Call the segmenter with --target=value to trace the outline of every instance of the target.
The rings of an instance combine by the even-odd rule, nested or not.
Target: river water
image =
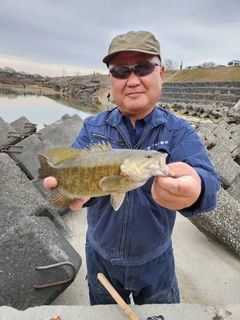
[[[65,100],[60,98],[54,97],[49,98],[41,95],[24,94],[20,94],[6,91],[2,92],[0,90],[0,117],[6,122],[10,123],[14,121],[23,116],[24,116],[32,123],[41,123],[50,124],[60,119],[63,115],[68,114],[71,116],[77,113],[84,120],[87,116],[97,114],[99,111],[93,105],[82,102],[84,101],[70,100]]]

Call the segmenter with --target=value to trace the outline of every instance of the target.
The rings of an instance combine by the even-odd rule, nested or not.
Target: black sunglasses
[[[142,61],[132,66],[124,65],[118,65],[110,69],[109,71],[114,78],[121,79],[127,79],[130,75],[132,70],[134,71],[135,75],[137,75],[139,77],[145,76],[150,74],[154,71],[154,67],[157,65],[158,66],[162,66],[156,62],[144,61]]]

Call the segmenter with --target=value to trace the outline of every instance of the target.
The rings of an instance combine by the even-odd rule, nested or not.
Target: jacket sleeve
[[[197,215],[198,213],[202,213],[214,210],[217,204],[217,191],[219,190],[220,186],[220,181],[218,175],[214,173],[209,172],[208,170],[204,170],[200,168],[193,168],[197,171],[200,177],[202,182],[202,186],[201,193],[197,201],[191,206],[178,211],[186,217],[193,217]]]
[[[200,213],[207,212],[212,210],[216,207],[217,203],[217,192],[220,187],[220,179],[214,167],[209,158],[207,151],[200,138],[194,129],[187,123],[184,129],[183,126],[180,131],[176,133],[175,139],[175,144],[171,150],[170,155],[169,162],[173,162],[180,161],[187,163],[195,169],[199,175],[201,179],[202,184],[202,188],[201,193],[197,201],[190,207],[179,210],[181,214],[187,217],[192,217]]]

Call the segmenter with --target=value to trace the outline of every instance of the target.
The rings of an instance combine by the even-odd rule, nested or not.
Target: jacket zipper
[[[124,255],[125,247],[125,243],[127,231],[128,222],[129,212],[129,200],[130,196],[128,191],[125,196],[125,212],[124,217],[123,228],[121,240],[120,247],[120,257],[123,257]]]
[[[125,245],[127,230],[129,213],[129,200],[130,196],[128,191],[125,196],[125,211],[124,215],[123,228],[120,245],[120,257],[124,257]],[[131,144],[128,140],[124,133],[123,133],[119,127],[117,127],[118,132],[119,132],[126,144],[130,149],[134,149],[133,148]]]
[[[119,127],[117,127],[117,129],[120,134],[123,138],[126,143],[129,147],[130,149],[134,149],[133,148],[131,144],[128,140],[124,133],[121,131]]]
[[[135,146],[135,149],[138,149],[140,145],[145,139],[153,128],[153,126],[151,126],[141,139]]]
[[[120,246],[120,256],[122,257],[124,256],[125,248],[125,244],[127,232],[128,223],[129,213],[129,208],[130,196],[129,192],[127,192],[125,197],[125,212],[124,217],[123,228]],[[120,129],[118,126],[117,129],[123,138],[125,142],[126,142],[130,149],[134,149],[133,148],[131,144],[128,140],[126,136],[124,134]],[[153,125],[144,135],[140,141],[138,142],[134,148],[135,149],[137,149],[141,143],[147,136],[153,128]]]

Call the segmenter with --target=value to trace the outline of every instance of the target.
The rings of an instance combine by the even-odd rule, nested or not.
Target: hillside
[[[232,67],[210,68],[191,69],[175,70],[166,70],[165,73],[164,81],[167,82],[240,82],[240,66],[236,66]]]
[[[95,74],[79,76],[66,77],[44,78],[38,75],[32,75],[26,74],[22,75],[9,68],[11,72],[0,69],[0,89],[4,89],[22,92],[24,91],[24,84],[25,86],[25,93],[42,94],[47,96],[59,94],[66,97],[71,95],[76,98],[79,99],[89,100],[89,102],[100,104],[106,104],[107,96],[111,91],[111,86],[109,78],[107,74]],[[195,69],[171,70],[165,70],[164,83],[169,83],[205,82],[240,82],[240,66],[236,66],[232,67],[210,68]]]
[[[240,82],[240,66],[235,66],[233,67],[209,68],[190,69],[176,70],[165,70],[164,81],[167,82]],[[97,75],[92,75],[69,77],[65,77],[64,80],[65,82],[73,84],[77,84],[79,81],[84,83],[84,78],[88,79],[89,77],[94,78],[98,81],[98,80],[103,81],[106,85],[106,81],[108,77],[107,75],[95,74]],[[62,77],[52,78],[52,81],[60,82],[64,81]]]
[[[165,76],[164,78],[165,82],[240,82],[240,66],[236,66],[232,67],[210,68],[191,69],[175,70],[165,70]],[[24,82],[31,84],[35,84],[41,82],[53,81],[54,82],[65,82],[74,84],[78,82],[78,80],[82,79],[86,77],[86,80],[93,76],[101,81],[107,81],[107,75],[100,74],[92,75],[88,75],[64,77],[58,77],[54,78],[46,77],[45,78],[39,75],[34,74],[34,75],[27,74],[19,73],[12,69],[8,68],[13,71],[11,72],[0,69],[0,83],[13,85],[14,84],[20,84]]]

